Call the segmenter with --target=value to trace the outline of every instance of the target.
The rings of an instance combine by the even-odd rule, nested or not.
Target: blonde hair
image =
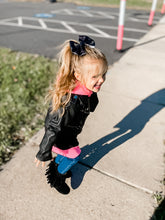
[[[61,52],[59,54],[59,69],[54,83],[49,91],[47,98],[47,99],[52,101],[52,112],[58,111],[57,110],[61,107],[63,108],[63,112],[64,114],[64,109],[68,102],[69,102],[71,95],[71,91],[75,88],[76,84],[76,79],[74,73],[77,72],[82,73],[83,66],[81,65],[84,58],[87,54],[90,58],[98,59],[103,61],[103,72],[106,73],[108,68],[108,63],[105,56],[100,50],[96,48],[92,48],[88,46],[85,46],[86,55],[82,56],[74,55],[71,51],[70,45],[70,41],[68,40],[63,43]],[[77,41],[73,40],[74,42],[78,43]],[[63,97],[65,94],[65,100]]]

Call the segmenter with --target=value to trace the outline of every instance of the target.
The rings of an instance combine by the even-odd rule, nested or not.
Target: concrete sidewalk
[[[43,129],[37,134],[23,147],[18,151],[10,162],[5,165],[0,173],[0,220],[55,220],[66,220],[88,219],[97,220],[101,219],[108,220],[149,220],[157,204],[152,196],[157,191],[164,191],[162,183],[164,172],[164,160],[163,155],[165,152],[164,148],[165,130],[165,89],[163,89],[165,85],[165,16],[158,25],[154,27],[151,31],[138,42],[136,46],[128,51],[110,70],[105,84],[102,90],[99,94],[100,100],[100,104],[95,112],[89,117],[82,133],[78,138],[82,147],[82,155],[80,163],[73,168],[73,176],[71,180],[66,181],[71,187],[71,191],[68,196],[62,195],[47,185],[45,175],[45,168],[36,168],[33,162],[40,142],[43,134]]]

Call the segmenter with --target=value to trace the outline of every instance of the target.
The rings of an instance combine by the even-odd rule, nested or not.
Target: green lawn
[[[9,160],[15,150],[19,148],[22,143],[31,135],[43,126],[43,122],[46,106],[44,106],[44,99],[46,91],[49,86],[50,82],[54,77],[56,71],[57,63],[43,57],[36,56],[18,52],[13,52],[8,49],[0,48],[0,98],[1,102],[0,107],[0,165],[5,162]]]

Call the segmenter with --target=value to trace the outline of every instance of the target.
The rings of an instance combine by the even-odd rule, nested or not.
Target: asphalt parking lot
[[[78,6],[74,4],[64,3],[56,3],[52,4],[48,2],[37,3],[23,2],[6,2],[1,0],[0,5],[0,46],[10,48],[13,50],[43,55],[47,57],[54,58],[58,52],[57,46],[58,46],[68,39],[78,39],[79,34],[89,35],[91,38],[95,39],[97,47],[103,50],[107,57],[110,65],[118,60],[125,52],[120,52],[116,51],[116,46],[119,12],[119,8],[88,7],[82,6]],[[126,49],[136,44],[136,42],[152,28],[147,25],[149,15],[149,11],[137,10],[126,10],[124,35],[123,42],[123,51],[127,51]],[[153,26],[158,22],[161,17],[161,14],[157,13],[154,18]]]

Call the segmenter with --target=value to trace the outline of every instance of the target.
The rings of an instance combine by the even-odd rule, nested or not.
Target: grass
[[[120,0],[57,0],[57,2],[70,2],[83,5],[99,6],[110,7],[119,7],[120,3]],[[126,6],[127,8],[140,9],[149,10],[151,9],[152,1],[153,0],[130,0],[126,2]],[[163,3],[162,0],[158,0],[157,3],[157,10],[160,10],[162,6]]]
[[[151,219],[152,220],[164,220],[165,218],[165,197],[161,202],[158,207],[155,211]]]
[[[80,5],[96,6],[111,7],[119,7],[120,3],[120,0],[56,0],[56,2],[67,2],[74,3]],[[152,1],[153,0],[129,0],[126,2],[126,6],[127,8],[136,9],[149,10],[151,9]],[[9,0],[12,1],[18,1],[25,2],[23,1],[32,2],[43,2],[46,0]],[[160,11],[162,6],[163,2],[162,0],[158,0],[157,3],[157,11]]]
[[[5,162],[9,160],[15,151],[35,132],[43,126],[43,120],[45,112],[46,107],[44,105],[44,97],[46,93],[46,90],[49,86],[50,82],[54,77],[57,63],[43,57],[36,56],[18,52],[12,52],[10,49],[0,48],[0,98],[1,102],[0,109],[0,165]]]
[[[165,220],[165,196],[164,192],[165,194],[164,190],[163,192],[156,192],[154,196],[155,200],[156,199],[158,206],[155,210],[150,220]],[[161,180],[161,185],[162,183],[165,188],[165,175],[164,173],[164,177],[162,181]],[[165,153],[164,155],[164,163],[165,161]],[[164,146],[165,144],[165,139],[164,141]]]

